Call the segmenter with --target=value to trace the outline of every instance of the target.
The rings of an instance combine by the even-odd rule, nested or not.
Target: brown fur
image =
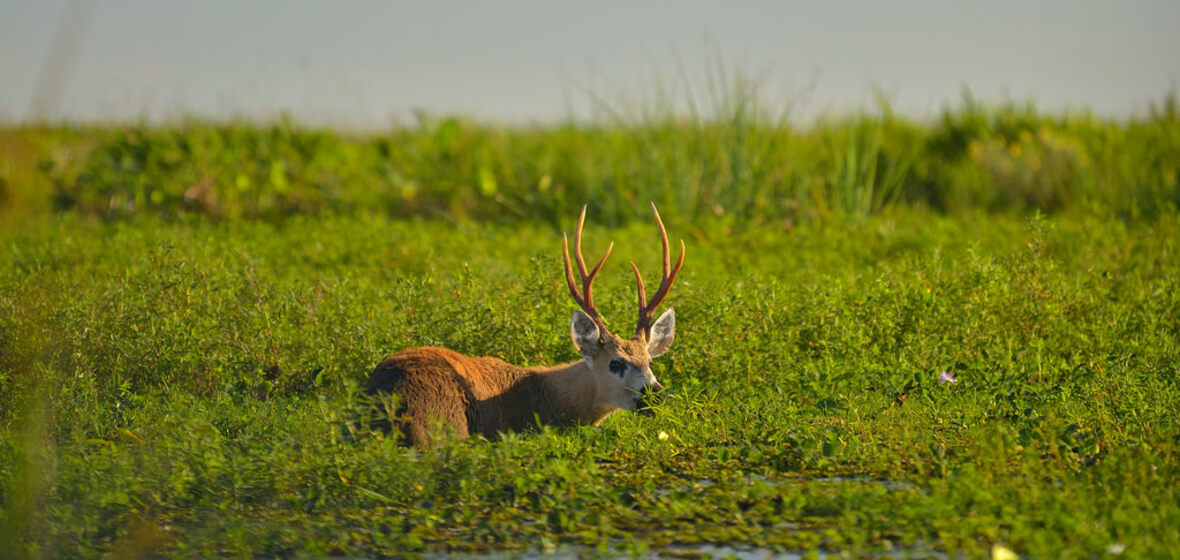
[[[596,424],[618,408],[595,398],[595,380],[584,361],[546,368],[523,368],[492,357],[472,357],[441,347],[420,347],[399,351],[374,368],[366,387],[368,393],[393,392],[401,398],[401,417],[397,423],[407,443],[420,447],[430,446],[433,432],[439,428],[461,438],[476,434],[492,439],[498,434],[509,430],[519,432],[534,428],[538,423],[559,427]]]

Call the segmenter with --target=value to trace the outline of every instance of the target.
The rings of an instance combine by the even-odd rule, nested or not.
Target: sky
[[[273,119],[284,113],[303,123],[355,128],[381,128],[412,119],[416,111],[465,115],[486,121],[541,124],[591,116],[595,107],[643,104],[661,90],[708,107],[710,75],[741,75],[757,86],[760,99],[800,120],[873,108],[879,93],[899,112],[925,119],[961,102],[964,91],[985,102],[1031,102],[1045,111],[1084,110],[1119,118],[1140,114],[1178,88],[1180,67],[1180,0],[1005,0],[973,2],[949,0],[837,1],[527,1],[198,0],[0,0],[0,123],[39,120],[82,122],[140,120],[159,122],[185,117]]]

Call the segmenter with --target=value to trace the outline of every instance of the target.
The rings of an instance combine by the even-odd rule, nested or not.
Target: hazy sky
[[[40,114],[56,120],[167,119],[182,116],[270,118],[284,110],[302,122],[381,128],[417,109],[512,122],[547,121],[586,114],[592,96],[614,98],[627,92],[651,94],[662,80],[674,93],[702,96],[709,59],[720,59],[727,70],[742,69],[757,78],[768,101],[794,99],[798,118],[871,106],[874,87],[884,92],[897,109],[918,117],[932,116],[946,103],[958,103],[965,88],[983,100],[1033,100],[1042,109],[1089,108],[1102,115],[1134,115],[1176,88],[1180,77],[1180,0],[1112,1],[1073,0],[968,2],[923,0],[825,2],[691,1],[425,1],[421,2],[184,0],[174,1],[0,0],[0,120],[12,122]]]

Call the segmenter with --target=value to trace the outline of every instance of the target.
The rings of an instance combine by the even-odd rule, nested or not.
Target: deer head
[[[574,244],[576,263],[582,279],[580,293],[574,277],[569,255],[567,238],[563,233],[563,252],[566,279],[571,296],[582,309],[575,311],[571,320],[570,332],[573,343],[594,377],[599,398],[621,409],[650,413],[650,405],[664,389],[651,371],[651,360],[664,354],[673,342],[675,326],[674,309],[668,309],[652,322],[653,313],[667,295],[684,261],[684,244],[681,239],[681,252],[675,267],[671,267],[668,238],[656,207],[651,205],[660,234],[663,248],[663,278],[657,291],[650,301],[646,299],[644,284],[637,265],[631,263],[636,279],[638,296],[638,319],[635,334],[628,340],[609,332],[594,306],[592,286],[595,277],[613,248],[613,241],[592,270],[588,271],[581,252],[581,237],[586,211],[584,207],[579,218]]]

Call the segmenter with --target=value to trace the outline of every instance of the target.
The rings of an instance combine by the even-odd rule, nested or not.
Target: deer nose
[[[643,388],[640,398],[637,399],[636,405],[636,410],[642,414],[652,415],[651,406],[662,402],[664,398],[663,392],[664,388],[657,380]]]

